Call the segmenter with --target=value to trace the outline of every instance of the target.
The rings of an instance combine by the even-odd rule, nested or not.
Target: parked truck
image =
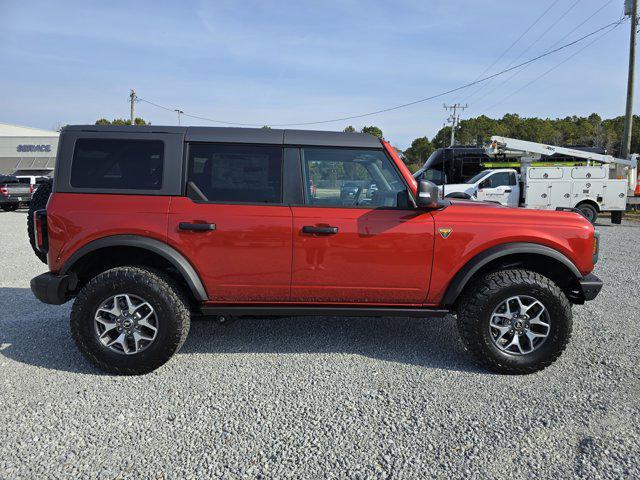
[[[32,189],[31,185],[21,183],[17,177],[13,176],[0,175],[0,208],[5,211],[14,211],[18,209],[21,203],[28,203],[31,199],[33,189]]]
[[[493,155],[520,152],[522,165],[520,171],[510,168],[483,170],[464,183],[444,185],[439,186],[443,196],[450,198],[468,198],[486,201],[492,201],[507,206],[546,210],[569,209],[576,209],[593,223],[601,212],[623,212],[629,203],[635,203],[634,192],[637,172],[635,155],[630,159],[621,159],[603,154],[547,145],[502,137],[494,136],[490,145],[487,149],[487,155]],[[550,154],[555,152],[585,159],[588,164],[579,166],[527,166],[536,160],[536,155]],[[612,178],[612,165],[618,165],[625,169],[625,178]]]

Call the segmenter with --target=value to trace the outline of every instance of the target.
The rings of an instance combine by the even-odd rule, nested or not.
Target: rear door
[[[170,208],[168,231],[169,241],[189,258],[205,284],[210,300],[215,302],[232,303],[288,301],[290,296],[292,227],[291,209],[283,202],[283,145],[230,144],[193,142],[187,146],[187,197],[173,197]]]
[[[409,207],[407,200],[406,185],[392,163],[381,150],[341,148],[302,147],[300,151],[304,184],[304,204],[293,206],[293,236],[292,301],[314,303],[423,304],[428,291],[433,254],[434,222],[430,212]]]

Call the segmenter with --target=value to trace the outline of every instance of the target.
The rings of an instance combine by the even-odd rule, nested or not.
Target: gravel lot
[[[273,320],[242,320],[225,327],[209,321],[195,321],[183,350],[161,369],[143,377],[112,377],[93,369],[76,350],[68,331],[69,306],[46,306],[35,300],[28,287],[30,278],[46,269],[31,252],[25,234],[25,212],[0,213],[0,478],[202,478],[206,477],[379,478],[455,477],[548,478],[640,478],[640,411],[638,297],[640,290],[640,222],[613,226],[601,220],[603,248],[596,272],[606,283],[598,300],[575,308],[575,330],[569,348],[557,363],[541,373],[520,377],[499,376],[479,369],[461,347],[453,319],[292,318]]]

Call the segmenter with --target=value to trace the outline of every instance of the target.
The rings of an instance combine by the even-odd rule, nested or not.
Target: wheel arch
[[[113,267],[122,266],[126,263],[136,265],[146,265],[173,270],[173,276],[182,281],[187,290],[195,301],[200,302],[208,300],[207,292],[196,270],[182,254],[168,244],[152,238],[136,235],[114,235],[95,240],[86,244],[73,253],[60,270],[61,275],[75,273],[79,278],[78,288],[81,288],[87,277]]]
[[[533,243],[519,242],[495,246],[478,254],[470,260],[455,274],[446,290],[441,303],[447,307],[455,307],[462,292],[478,277],[492,271],[508,268],[523,268],[535,271],[549,278],[559,286],[573,303],[583,303],[579,281],[582,276],[575,264],[562,253],[548,246]]]

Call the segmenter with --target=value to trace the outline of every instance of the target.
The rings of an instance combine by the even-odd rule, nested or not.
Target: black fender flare
[[[208,300],[208,296],[203,284],[197,272],[187,259],[179,252],[167,244],[153,238],[136,235],[112,235],[95,240],[86,244],[73,253],[60,270],[60,275],[64,275],[71,271],[75,263],[87,254],[102,248],[115,247],[120,247],[124,246],[141,248],[152,252],[164,258],[174,266],[182,276],[196,299],[202,302]]]
[[[445,306],[450,306],[454,304],[472,277],[483,267],[489,263],[501,257],[516,254],[533,254],[546,256],[561,263],[569,269],[577,280],[582,279],[582,275],[574,263],[562,253],[550,247],[539,244],[523,242],[516,242],[514,243],[502,244],[490,248],[476,255],[463,266],[456,274],[451,281],[444,295],[441,303]]]

